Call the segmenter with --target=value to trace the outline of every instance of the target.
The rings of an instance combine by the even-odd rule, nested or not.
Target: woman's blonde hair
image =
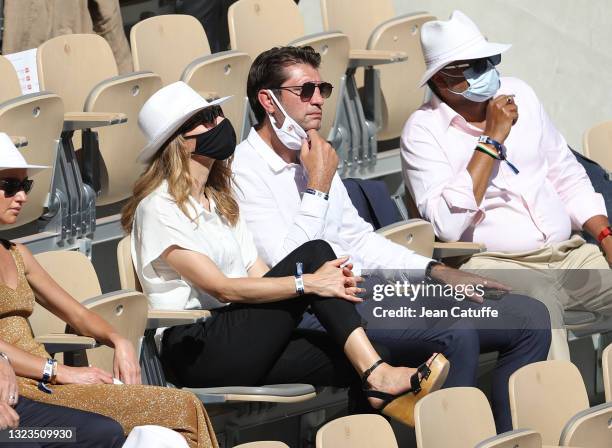
[[[186,144],[186,139],[180,134],[156,153],[146,169],[134,185],[133,194],[122,209],[121,224],[126,233],[131,233],[136,209],[139,203],[166,180],[168,184],[168,192],[174,199],[180,210],[191,219],[196,219],[188,210],[188,205],[193,179],[189,171],[189,162],[191,154]],[[215,161],[210,171],[204,190],[206,197],[214,201],[219,214],[233,227],[237,222],[239,215],[238,205],[233,195],[231,185],[232,181],[231,164],[232,156],[228,160]]]

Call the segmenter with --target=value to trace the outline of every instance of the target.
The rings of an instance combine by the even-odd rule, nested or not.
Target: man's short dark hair
[[[250,105],[259,124],[265,120],[266,113],[258,100],[258,92],[263,89],[270,89],[280,87],[287,79],[285,68],[292,65],[301,63],[311,65],[315,70],[319,68],[321,60],[320,54],[315,51],[311,46],[297,47],[288,46],[286,47],[276,47],[261,53],[257,56],[250,69],[247,84],[247,94]]]

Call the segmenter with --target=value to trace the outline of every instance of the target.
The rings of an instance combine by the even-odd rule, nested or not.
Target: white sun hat
[[[448,21],[429,21],[421,26],[421,43],[426,66],[426,70],[419,83],[420,88],[436,73],[446,65],[454,61],[477,59],[497,55],[507,51],[512,45],[488,42],[472,20],[460,11],[455,10]]]
[[[43,169],[49,168],[48,166],[34,165],[28,164],[23,156],[15,146],[9,136],[5,133],[0,133],[0,170],[11,169],[27,169],[28,175],[33,175]]]
[[[139,113],[138,124],[147,139],[147,143],[138,156],[138,161],[145,163],[154,155],[159,148],[179,130],[181,126],[198,112],[208,107],[221,104],[232,97],[228,96],[210,102],[206,101],[201,95],[182,81],[178,81],[164,87],[153,94],[145,103]]]

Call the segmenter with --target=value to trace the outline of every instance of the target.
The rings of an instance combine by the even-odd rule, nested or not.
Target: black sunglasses
[[[302,101],[309,101],[315,93],[315,90],[318,86],[321,97],[325,99],[330,97],[334,86],[330,83],[326,82],[317,83],[313,82],[307,82],[300,86],[293,86],[277,87],[273,89],[278,90],[287,90],[292,93],[296,95],[300,96]]]
[[[215,105],[202,110],[197,113],[193,116],[179,129],[178,134],[183,134],[192,130],[196,127],[201,124],[214,124],[217,117],[224,117],[222,109],[219,105]]]
[[[476,75],[480,75],[486,71],[490,62],[494,66],[498,65],[501,61],[501,54],[484,58],[470,60],[460,64],[452,64],[446,66],[440,70],[441,73],[449,77],[463,77],[466,69],[471,68]]]
[[[30,179],[26,178],[22,180],[15,178],[7,178],[0,180],[0,190],[4,191],[4,197],[12,197],[16,195],[19,191],[23,191],[27,194],[31,191],[34,181]]]

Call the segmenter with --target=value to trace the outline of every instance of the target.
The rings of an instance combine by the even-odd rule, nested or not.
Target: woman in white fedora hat
[[[174,309],[207,308],[213,312],[206,321],[164,329],[160,344],[162,364],[170,380],[179,386],[204,387],[299,382],[321,385],[356,386],[351,389],[382,412],[412,425],[415,400],[444,383],[449,365],[442,355],[436,355],[417,369],[391,366],[384,362],[366,336],[353,303],[361,301],[359,283],[362,279],[353,275],[347,257],[337,257],[326,242],[317,240],[304,244],[271,269],[259,258],[252,238],[241,217],[231,189],[231,159],[236,143],[235,132],[218,105],[228,98],[209,103],[184,83],[178,81],[158,91],[144,104],[139,116],[139,123],[149,142],[139,157],[147,166],[123,212],[122,225],[132,236],[132,255],[140,282],[153,308]],[[307,307],[319,318],[328,333],[296,329]]]
[[[84,307],[59,286],[43,269],[25,246],[0,239],[0,350],[10,362],[17,376],[18,391],[13,387],[7,399],[15,403],[18,395],[37,402],[87,411],[81,415],[96,417],[101,425],[87,425],[75,435],[80,446],[121,446],[124,440],[122,432],[128,433],[133,427],[141,425],[158,425],[173,429],[181,433],[192,448],[212,447],[217,445],[206,413],[197,397],[190,393],[172,389],[140,385],[140,370],[134,349],[129,341],[118,333],[110,324]],[[27,319],[32,312],[35,300],[62,319],[80,334],[90,336],[115,350],[114,370],[112,374],[94,367],[71,367],[57,363],[34,338]],[[33,182],[28,176],[46,167],[28,165],[6,134],[0,132],[0,224],[15,224]],[[115,386],[113,377],[127,384]],[[113,444],[100,444],[108,438]]]

